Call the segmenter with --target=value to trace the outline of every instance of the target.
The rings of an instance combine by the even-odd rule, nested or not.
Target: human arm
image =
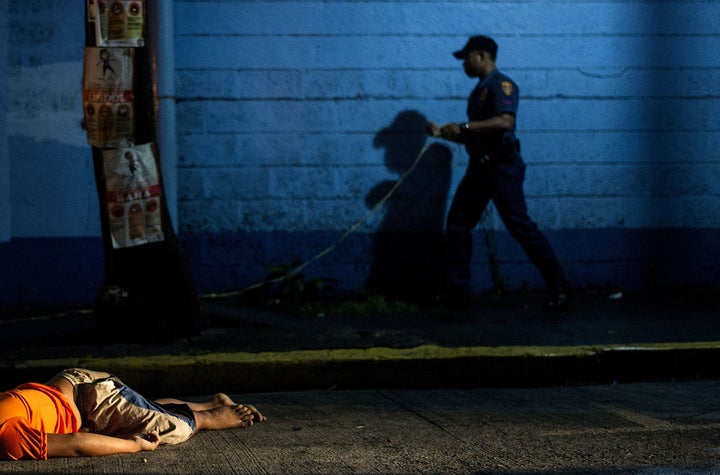
[[[156,430],[146,434],[140,434],[128,439],[121,438],[86,432],[79,432],[68,434],[47,434],[47,458],[59,457],[97,456],[155,450],[160,443],[160,439]]]
[[[465,134],[483,134],[492,132],[512,130],[515,124],[515,116],[510,113],[504,113],[482,120],[465,122],[469,126],[464,132],[462,129],[462,123],[448,123],[438,128],[435,124],[433,124],[436,128],[438,135],[447,140],[462,143]],[[430,123],[427,128],[430,130]]]

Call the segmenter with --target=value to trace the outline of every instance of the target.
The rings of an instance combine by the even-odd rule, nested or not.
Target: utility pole
[[[119,335],[139,340],[171,338],[196,333],[205,323],[204,311],[199,301],[188,265],[178,243],[170,214],[162,176],[160,154],[165,153],[157,144],[158,126],[157,70],[152,65],[152,42],[156,35],[147,33],[152,22],[147,20],[148,10],[154,14],[158,9],[147,9],[147,0],[85,0],[86,42],[83,81],[84,122],[92,152],[94,171],[99,200],[105,261],[105,282],[97,297],[95,312],[97,325],[111,336]]]

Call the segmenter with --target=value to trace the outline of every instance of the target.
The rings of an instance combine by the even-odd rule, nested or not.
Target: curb
[[[429,388],[516,387],[646,381],[651,380],[714,378],[720,377],[720,341],[697,342],[571,346],[529,346],[449,347],[426,345],[403,349],[382,347],[359,349],[331,349],[252,353],[239,352],[107,358],[97,357],[38,359],[0,363],[5,388],[24,382],[47,379],[59,370],[70,367],[83,367],[107,371],[120,376],[123,381],[150,396],[202,394],[217,392],[241,393],[326,388]]]

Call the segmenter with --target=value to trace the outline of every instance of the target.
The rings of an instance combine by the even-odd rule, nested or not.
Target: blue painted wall
[[[378,272],[399,279],[417,276],[438,263],[427,258],[435,253],[445,211],[468,160],[460,146],[437,143],[389,203],[368,217],[369,210],[411,164],[424,141],[418,129],[423,120],[462,121],[466,97],[473,86],[451,54],[470,34],[483,33],[495,37],[500,45],[498,66],[519,83],[521,94],[518,127],[528,168],[526,188],[530,213],[547,234],[576,285],[652,286],[717,285],[720,278],[718,180],[720,176],[720,100],[716,89],[720,79],[720,4],[714,2],[382,1],[185,1],[174,2],[177,112],[179,232],[201,292],[241,288],[263,278],[266,265],[308,258],[328,247],[358,220],[364,224],[328,255],[307,270],[311,275],[337,278],[344,287],[357,288]],[[10,241],[0,245],[4,276],[0,278],[0,305],[62,302],[49,287],[54,282],[64,290],[65,301],[90,302],[102,273],[99,221],[89,150],[79,124],[83,37],[81,1],[8,1],[6,144],[9,167],[0,167],[0,243],[3,216],[11,216]],[[477,233],[475,285],[479,291],[490,286],[486,249],[497,252],[508,285],[540,285],[540,279],[490,207]],[[39,258],[76,245],[84,251],[53,263]],[[22,282],[8,276],[7,267],[24,268]],[[66,272],[83,276],[76,282],[58,281]],[[3,194],[3,169],[10,182],[9,197]],[[0,38],[0,69],[4,49]]]
[[[0,60],[0,243],[10,240],[10,214],[9,171],[9,161],[7,143],[7,135],[6,131],[7,123],[7,62]],[[8,49],[7,20],[7,3],[3,1],[0,5],[0,58],[6,58]]]

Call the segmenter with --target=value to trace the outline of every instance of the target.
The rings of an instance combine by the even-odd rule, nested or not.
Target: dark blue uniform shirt
[[[483,120],[506,113],[516,116],[519,99],[519,90],[514,81],[496,69],[488,76],[480,81],[469,97],[467,107],[467,116],[470,121],[478,121]],[[466,150],[471,157],[480,157],[487,154],[501,154],[503,149],[503,143],[513,143],[515,139],[515,128],[509,131],[500,131],[490,134],[469,134],[465,141]]]

